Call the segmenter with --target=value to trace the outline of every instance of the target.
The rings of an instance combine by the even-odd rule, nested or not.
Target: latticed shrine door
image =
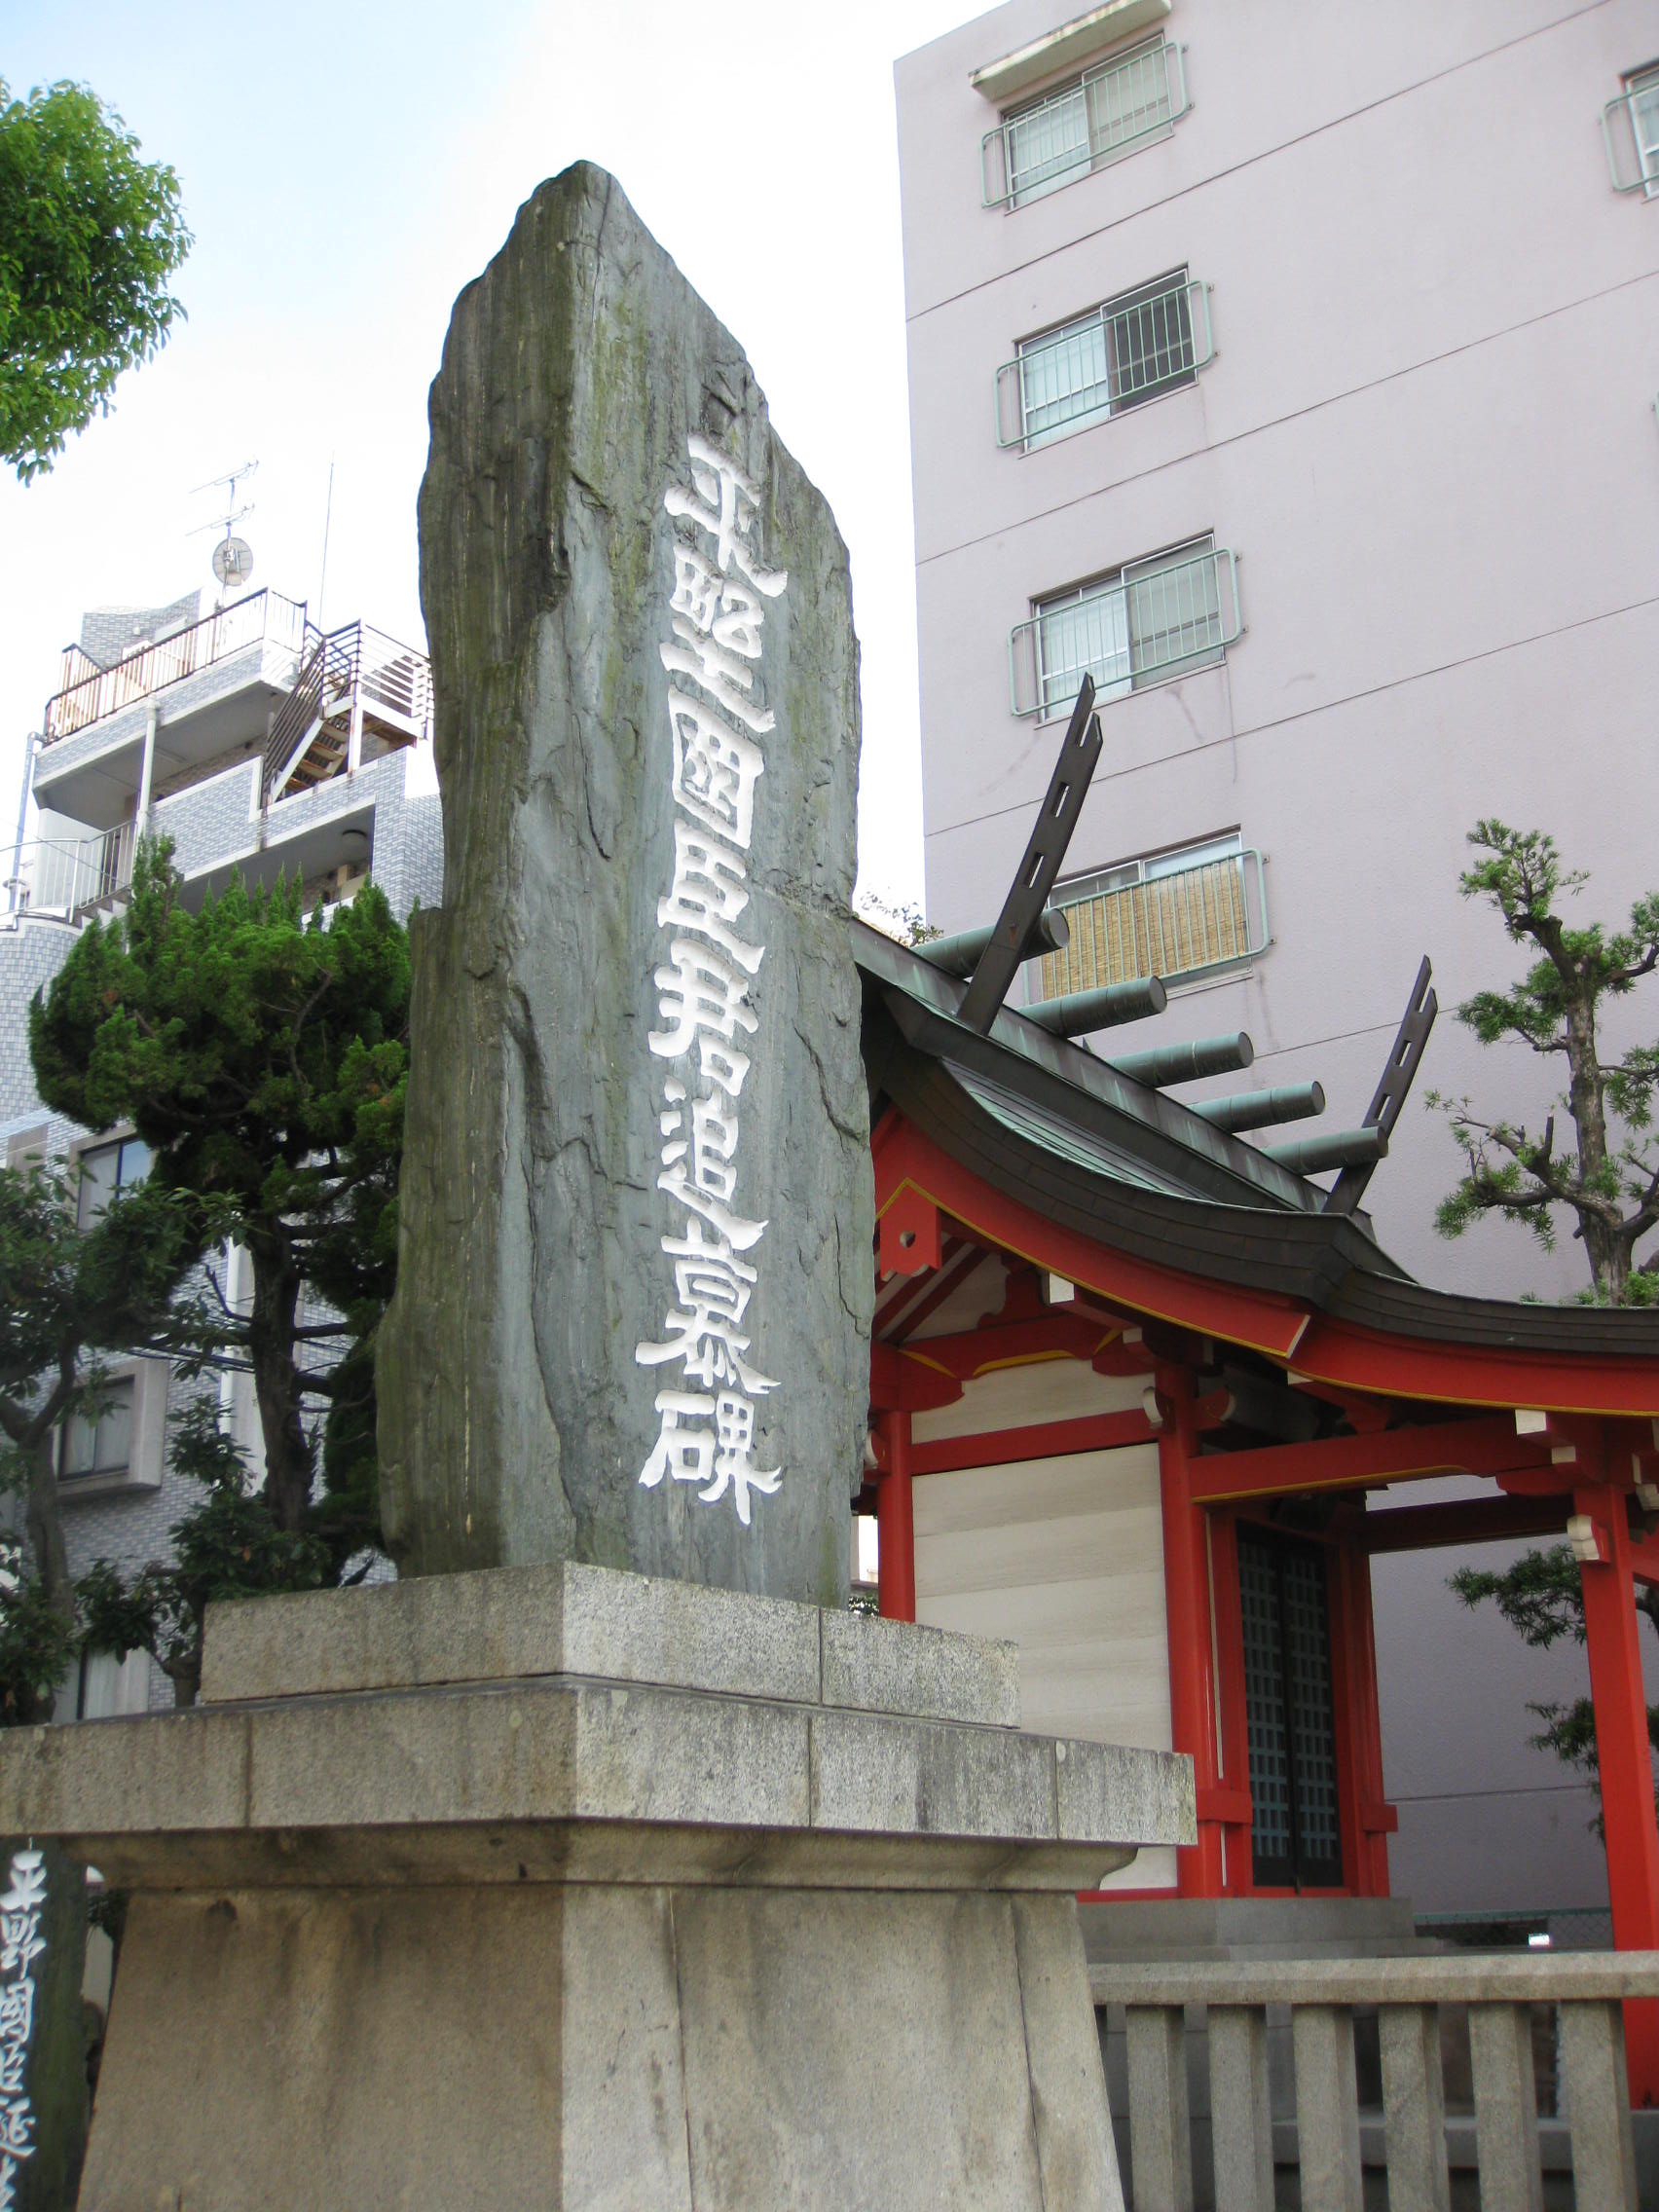
[[[1238,1541],[1250,1784],[1253,1807],[1253,1881],[1258,1888],[1340,1888],[1343,1877],[1338,1803],[1336,1739],[1325,1564],[1319,1548],[1240,1527]]]

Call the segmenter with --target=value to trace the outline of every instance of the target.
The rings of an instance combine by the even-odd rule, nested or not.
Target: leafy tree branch
[[[88,88],[63,82],[15,100],[0,80],[0,456],[26,484],[99,412],[107,413],[120,375],[155,355],[184,311],[167,286],[193,242],[182,216],[178,182],[170,166],[141,161],[138,141]]]
[[[0,1168],[0,1482],[22,1497],[40,1602],[67,1635],[74,1623],[74,1601],[57,1500],[57,1446],[63,1422],[77,1417],[95,1420],[108,1395],[101,1354],[125,1351],[152,1334],[194,1252],[178,1204],[163,1191],[146,1186],[115,1197],[86,1229],[80,1225],[78,1192],[67,1177],[38,1165]],[[25,1681],[16,1718],[37,1718]],[[34,1649],[39,1641],[31,1627],[24,1638]]]

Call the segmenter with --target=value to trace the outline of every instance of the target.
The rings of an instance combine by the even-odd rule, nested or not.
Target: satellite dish
[[[211,565],[215,575],[222,587],[232,589],[244,584],[253,572],[254,561],[252,550],[244,539],[228,535],[214,549]]]

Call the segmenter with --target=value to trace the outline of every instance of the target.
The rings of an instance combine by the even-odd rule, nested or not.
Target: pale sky
[[[257,9],[134,6],[128,0],[6,0],[0,64],[15,93],[63,77],[88,82],[178,174],[196,245],[174,285],[190,315],[156,360],[123,380],[114,406],[28,489],[0,471],[0,843],[14,835],[26,730],[36,727],[84,607],[164,604],[201,583],[209,597],[213,498],[192,489],[257,456],[245,523],[259,582],[316,605],[330,458],[335,463],[324,612],[331,625],[358,617],[421,644],[414,504],[426,449],[425,402],[455,295],[491,259],[535,185],[581,156],[611,168],[646,223],[748,350],[780,434],[830,500],[851,553],[865,704],[860,883],[892,903],[921,901],[921,851],[913,563],[892,61],[974,13],[973,0],[844,0],[830,9],[764,0],[747,10],[695,7],[682,0],[487,0]]]

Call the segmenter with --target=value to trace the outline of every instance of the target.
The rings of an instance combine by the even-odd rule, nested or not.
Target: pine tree
[[[365,1356],[392,1287],[408,1029],[408,941],[378,887],[369,884],[326,922],[320,909],[307,917],[298,881],[250,891],[238,880],[192,911],[165,843],[139,851],[126,911],[85,930],[53,984],[30,1008],[30,1044],[38,1089],[51,1107],[94,1129],[128,1120],[154,1151],[150,1182],[179,1207],[199,1255],[233,1239],[248,1253],[253,1282],[250,1309],[236,1311],[208,1259],[208,1291],[174,1321],[174,1345],[208,1362],[230,1355],[250,1365],[261,1422],[267,1500],[277,1529],[294,1535],[306,1527],[316,1463],[305,1418],[310,1402],[349,1409],[348,1443],[331,1452],[355,1487],[357,1528],[369,1529],[361,1439],[373,1437],[372,1362]],[[307,1300],[330,1307],[336,1318],[307,1318]]]
[[[1555,910],[1561,895],[1578,893],[1589,877],[1564,869],[1553,838],[1489,819],[1478,824],[1467,841],[1487,856],[1459,878],[1464,898],[1485,898],[1501,916],[1508,938],[1536,955],[1522,978],[1503,989],[1484,989],[1458,1008],[1458,1017],[1486,1046],[1512,1039],[1565,1067],[1567,1088],[1559,1102],[1573,1124],[1572,1147],[1557,1151],[1553,1114],[1536,1136],[1522,1123],[1478,1117],[1469,1099],[1429,1093],[1428,1105],[1444,1113],[1468,1164],[1462,1179],[1437,1209],[1436,1224],[1442,1235],[1456,1238],[1483,1215],[1494,1212],[1527,1225],[1546,1250],[1555,1242],[1554,1211],[1563,1207],[1574,1215],[1599,1303],[1648,1304],[1659,1298],[1659,1276],[1636,1264],[1635,1245],[1659,1224],[1659,1145],[1651,1134],[1655,1086],[1659,1081],[1659,1045],[1637,1045],[1610,1062],[1602,1057],[1597,1019],[1604,1001],[1627,996],[1659,966],[1659,892],[1646,895],[1633,905],[1628,928],[1607,934],[1599,922],[1571,929]]]
[[[1469,1099],[1429,1094],[1428,1106],[1445,1114],[1467,1162],[1465,1174],[1436,1211],[1437,1228],[1454,1238],[1489,1212],[1525,1224],[1546,1250],[1554,1247],[1556,1209],[1572,1214],[1592,1276],[1588,1295],[1606,1305],[1649,1304],[1659,1297],[1659,1273],[1637,1263],[1636,1244],[1659,1224],[1659,1146],[1651,1132],[1659,1046],[1637,1045],[1609,1063],[1602,1057],[1598,1021],[1604,1001],[1626,997],[1659,966],[1659,893],[1636,902],[1627,928],[1607,934],[1600,923],[1570,928],[1556,910],[1560,899],[1580,892],[1589,876],[1564,868],[1553,837],[1537,830],[1519,832],[1494,818],[1478,823],[1467,842],[1485,856],[1459,878],[1464,898],[1485,898],[1500,916],[1509,940],[1535,954],[1522,978],[1503,989],[1484,989],[1458,1008],[1458,1018],[1486,1045],[1513,1039],[1565,1067],[1567,1087],[1558,1103],[1572,1123],[1573,1143],[1557,1151],[1553,1114],[1535,1137],[1522,1123],[1478,1118]],[[1547,1649],[1565,1637],[1583,1645],[1586,1636],[1581,1576],[1567,1545],[1530,1550],[1501,1572],[1465,1567],[1449,1579],[1465,1605],[1493,1602],[1530,1648]],[[1596,1782],[1597,1756],[1593,1703],[1587,1696],[1568,1705],[1531,1704],[1541,1728],[1530,1741]],[[1639,1585],[1637,1604],[1659,1629],[1659,1593]],[[1659,1708],[1649,1709],[1649,1739],[1659,1747]]]
[[[1450,1587],[1470,1608],[1490,1599],[1530,1648],[1548,1649],[1565,1637],[1582,1646],[1587,1639],[1580,1569],[1569,1546],[1563,1544],[1528,1551],[1503,1570],[1459,1567],[1449,1579]],[[1599,1790],[1599,1765],[1593,1700],[1583,1695],[1569,1704],[1530,1702],[1527,1708],[1543,1724],[1529,1741],[1580,1772]],[[1659,1589],[1639,1582],[1636,1591],[1636,1608],[1659,1632]],[[1659,1751],[1659,1706],[1647,1707],[1649,1745]]]

